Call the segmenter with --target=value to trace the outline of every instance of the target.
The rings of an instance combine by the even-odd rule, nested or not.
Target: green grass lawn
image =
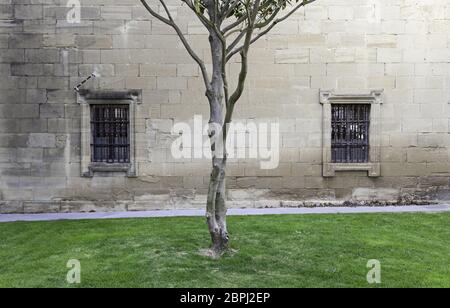
[[[81,287],[369,287],[365,277],[369,270],[366,266],[369,259],[379,259],[382,267],[382,287],[450,287],[450,213],[442,214],[383,214],[229,217],[229,225],[233,248],[239,251],[235,255],[225,255],[221,260],[212,260],[198,254],[199,250],[208,246],[209,238],[203,218],[172,218],[42,222],[21,222],[0,224],[0,287],[72,287],[66,281],[68,259],[78,259],[81,263]]]

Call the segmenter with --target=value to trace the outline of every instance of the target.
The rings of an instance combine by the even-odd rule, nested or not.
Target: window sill
[[[133,177],[137,176],[132,171],[132,165],[129,163],[91,163],[88,168],[89,171],[83,174],[84,177],[93,177],[95,172],[112,172],[110,173],[118,172],[122,172],[127,173],[128,178],[129,177]]]
[[[337,171],[367,171],[369,177],[379,177],[381,174],[381,167],[380,163],[325,163],[324,168],[323,177],[334,177]]]

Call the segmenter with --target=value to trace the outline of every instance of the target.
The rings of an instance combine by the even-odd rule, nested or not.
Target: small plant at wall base
[[[268,33],[278,24],[286,20],[301,8],[316,0],[180,0],[189,7],[209,33],[209,40],[211,51],[212,74],[210,75],[203,60],[198,56],[173,18],[165,0],[159,0],[159,4],[164,13],[160,14],[145,0],[140,0],[151,15],[174,29],[187,51],[199,66],[202,74],[210,107],[209,133],[212,155],[212,169],[207,200],[206,214],[208,227],[212,239],[211,256],[219,256],[228,249],[229,235],[227,230],[226,217],[225,187],[227,156],[226,143],[228,131],[227,127],[231,123],[234,109],[244,90],[248,69],[248,55],[251,45]],[[241,66],[236,87],[231,90],[229,86],[226,69],[227,64],[233,57],[240,54]]]

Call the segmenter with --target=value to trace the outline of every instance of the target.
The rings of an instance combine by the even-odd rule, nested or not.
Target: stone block
[[[123,21],[119,20],[97,20],[99,21],[94,21],[93,26],[93,33],[96,34],[110,34],[121,35],[126,32],[125,24]]]
[[[0,163],[5,163],[16,162],[17,160],[17,149],[7,148],[0,148]],[[1,197],[0,199],[1,201]]]
[[[115,76],[115,68],[113,64],[82,64],[80,65],[79,66],[79,76],[81,77],[85,77],[89,76],[93,73],[95,72],[98,77],[110,77]]]
[[[65,114],[65,107],[64,105],[54,104],[41,104],[40,107],[40,118],[48,118],[52,119],[57,118],[63,118]]]
[[[3,104],[5,105],[0,105],[0,118],[14,118],[18,119],[31,118],[38,118],[39,116],[39,105],[35,104],[21,104],[11,105]]]
[[[3,4],[9,2],[2,2],[2,4],[0,4],[0,19],[12,19],[14,15],[14,7],[11,5]]]
[[[116,76],[133,77],[138,77],[139,75],[139,65],[137,64],[115,64],[115,74]]]
[[[43,161],[46,162],[64,162],[66,158],[65,155],[65,149],[63,148],[55,148],[57,149],[51,148],[45,148],[47,149],[43,149]]]
[[[399,49],[381,48],[379,48],[377,54],[377,59],[379,63],[397,63],[401,62],[403,58],[403,51]]]
[[[177,67],[176,65],[158,64],[143,64],[141,65],[140,66],[140,76],[161,77],[176,77],[177,75]]]
[[[5,63],[19,63],[24,61],[25,59],[25,53],[23,49],[2,49],[0,53],[0,62]]]
[[[109,35],[80,35],[75,37],[75,44],[78,48],[83,49],[109,49],[113,47],[112,37]]]
[[[68,8],[64,5],[59,6],[44,6],[44,18],[52,20],[65,20],[70,12],[70,8]],[[100,19],[100,7],[90,6],[82,6],[81,9],[80,16],[81,20],[85,20]]]
[[[43,149],[35,148],[21,148],[17,149],[17,161],[22,163],[41,162],[43,161]]]
[[[71,90],[59,89],[48,89],[46,92],[47,99],[49,104],[72,104],[76,103],[76,95],[75,91]]]
[[[375,201],[373,200],[382,201],[397,201],[400,195],[400,191],[398,189],[386,188],[371,189],[369,188],[356,188],[353,191],[352,199],[359,201]]]
[[[308,49],[288,49],[284,50],[277,50],[275,56],[275,63],[282,64],[294,64],[309,63],[310,59],[310,50]]]
[[[397,40],[398,40],[396,35],[376,34],[372,35],[367,35],[367,47],[372,48],[396,48],[397,46]]]
[[[400,76],[413,76],[415,73],[415,68],[414,64],[405,64],[401,63],[403,64],[387,64],[386,67],[386,73],[387,75]]]
[[[130,203],[128,206],[128,211],[142,211],[161,210],[172,209],[171,205],[167,202],[149,201],[137,201]]]
[[[56,33],[59,34],[63,34],[70,35],[70,34],[89,35],[94,34],[94,22],[90,21],[83,20],[79,23],[70,23],[64,19],[65,20],[57,20],[56,23]]]
[[[69,78],[57,77],[39,77],[38,80],[38,87],[39,89],[60,90],[68,89],[69,82]]]
[[[29,20],[39,19],[43,19],[43,6],[41,5],[15,5],[14,10],[14,16],[16,19]]]
[[[29,136],[27,145],[32,148],[55,148],[56,146],[56,137],[54,134],[38,133],[30,133]]]
[[[269,192],[269,190],[265,189],[231,189],[227,191],[227,196],[228,200],[233,201],[254,201],[259,199]]]
[[[323,6],[309,6],[309,5],[305,7],[305,19],[308,20],[326,20],[328,17],[328,12],[327,7]]]
[[[197,64],[181,64],[177,65],[177,76],[184,77],[195,77],[199,76],[199,68]]]
[[[450,57],[450,51],[447,49],[432,49],[434,50],[429,50],[426,57],[429,62],[443,62],[443,63],[447,62]]]
[[[328,15],[330,20],[352,20],[354,16],[354,12],[353,7],[349,6],[329,6],[328,9]]]
[[[12,33],[23,32],[24,27],[23,29],[22,21],[8,20],[0,20],[0,33]]]
[[[2,131],[2,133],[16,133],[20,132],[19,125],[19,124],[16,120],[12,119],[1,119],[0,122],[0,127]]]
[[[39,63],[58,63],[60,60],[59,56],[61,55],[57,49],[27,49],[25,52],[25,58],[26,62],[29,62],[34,64]]]
[[[120,20],[131,20],[132,18],[132,7],[130,6],[105,6],[101,8],[101,15],[102,19],[109,20],[115,19]]]
[[[157,85],[157,78],[155,77],[125,77],[125,87],[128,89],[136,89],[151,90],[156,89]]]
[[[439,200],[448,201],[446,202],[450,201],[450,189],[444,188],[440,188],[442,189],[438,189],[437,194],[437,199]]]
[[[162,90],[186,90],[187,88],[187,79],[183,77],[157,77],[157,89]]]
[[[445,175],[440,176],[436,176],[420,177],[419,180],[419,187],[423,188],[424,187],[432,187],[430,188],[437,187],[441,187],[445,189],[445,188],[449,187],[450,183],[450,178],[449,176],[444,174]],[[439,197],[442,199],[443,196]]]
[[[26,103],[31,104],[43,104],[47,102],[47,94],[45,90],[41,89],[27,89],[26,92]]]
[[[44,43],[44,36],[43,34],[35,33],[15,33],[10,35],[9,42],[9,48],[17,49],[24,48],[42,48]]]
[[[0,214],[20,214],[24,213],[23,202],[21,201],[0,201]]]
[[[230,200],[232,201],[227,201],[227,208],[232,209],[253,208],[255,208],[255,201],[247,200],[238,200],[240,201]]]
[[[402,20],[394,20],[390,21],[382,21],[381,25],[381,29],[382,33],[387,34],[402,34],[406,32],[406,22]]]
[[[25,201],[24,204],[24,213],[26,214],[47,213],[56,213],[60,212],[61,207],[61,203],[58,201]]]
[[[18,188],[15,188],[11,189],[4,189],[3,192],[3,199],[6,201],[26,201],[33,200],[33,190],[29,189]]]
[[[27,135],[15,134],[0,134],[0,147],[8,148],[25,147],[27,146],[28,137]]]
[[[424,133],[428,132],[432,132],[433,128],[432,127],[432,121],[431,121],[427,119],[423,119],[415,118],[417,119],[409,118],[407,119],[403,119],[402,122],[402,132],[407,133],[421,132]]]
[[[82,213],[105,212],[113,212],[118,211],[122,212],[127,211],[128,206],[128,202],[110,201],[61,201],[61,213]]]
[[[7,49],[9,45],[9,35],[4,34],[0,34],[0,48],[3,49]]]
[[[101,50],[101,63],[124,64],[138,64],[157,63],[161,63],[161,51],[157,50],[153,50],[145,49],[142,50],[126,49],[123,50],[118,49],[114,50]]]
[[[112,37],[112,41],[113,39],[112,45],[114,49],[142,49],[146,48],[146,43],[145,36],[137,34],[132,34],[128,35],[113,35]]]

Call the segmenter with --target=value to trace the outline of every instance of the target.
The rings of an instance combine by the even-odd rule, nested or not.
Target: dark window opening
[[[369,138],[370,116],[370,104],[334,104],[332,107],[332,134],[331,138],[332,163],[365,163],[369,162]]]
[[[92,135],[91,152],[92,162],[115,163],[130,163],[130,145],[129,122],[129,105],[119,105],[121,104],[105,105],[91,105],[91,125]]]

